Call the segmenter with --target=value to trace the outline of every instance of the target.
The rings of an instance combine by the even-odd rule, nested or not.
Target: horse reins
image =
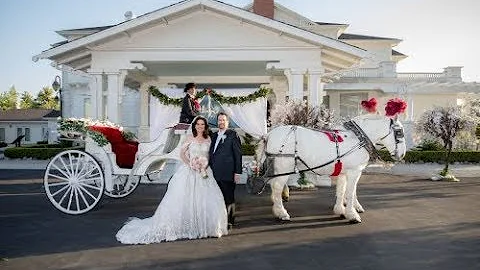
[[[295,164],[294,171],[285,173],[271,175],[265,176],[268,178],[283,176],[309,171],[318,175],[321,175],[314,171],[315,170],[327,166],[334,162],[339,160],[345,156],[357,150],[362,148],[362,147],[366,149],[370,156],[376,157],[374,159],[379,159],[380,157],[374,146],[372,142],[361,128],[352,120],[345,123],[344,122],[344,126],[347,130],[351,130],[355,134],[360,141],[348,151],[342,154],[339,153],[339,148],[337,136],[338,135],[334,134],[335,142],[336,143],[337,157],[334,159],[314,167],[309,167],[306,163],[297,153],[297,146],[298,142],[297,140],[296,133],[297,127],[293,125],[284,140],[281,146],[278,154],[266,153],[267,157],[293,157],[295,160]],[[283,154],[283,148],[286,144],[286,143],[292,131],[295,135],[295,141],[294,154]],[[297,161],[298,159],[308,169],[298,170]]]

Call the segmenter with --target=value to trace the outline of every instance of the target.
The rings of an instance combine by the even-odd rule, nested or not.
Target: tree
[[[285,104],[277,104],[271,113],[271,118],[272,126],[283,125],[296,125],[311,128],[322,129],[329,128],[333,123],[335,119],[332,111],[328,109],[323,105],[319,106],[312,106],[303,101],[290,101]]]
[[[12,109],[16,109],[17,107],[18,94],[15,88],[15,86],[12,86],[9,90],[9,91],[2,93],[0,93],[0,109],[5,110]]]
[[[38,108],[38,105],[35,100],[32,94],[26,91],[24,92],[23,92],[21,97],[20,100],[20,109]]]
[[[445,107],[436,107],[423,113],[420,118],[420,119],[416,124],[416,128],[418,131],[426,133],[442,141],[445,149],[445,166],[440,175],[444,177],[449,174],[450,155],[452,150],[454,140],[460,131],[471,131],[475,126],[475,120],[469,113],[465,113],[462,107],[458,106],[449,106]]]
[[[40,108],[49,109],[59,109],[59,103],[57,99],[56,101],[56,98],[54,90],[50,87],[43,87],[43,88],[38,94],[36,100],[35,100],[38,105]]]

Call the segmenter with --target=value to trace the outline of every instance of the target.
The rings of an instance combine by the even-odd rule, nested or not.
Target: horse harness
[[[285,138],[278,153],[266,153],[267,158],[270,157],[293,157],[295,160],[294,171],[286,173],[268,175],[265,177],[270,178],[289,175],[309,171],[319,175],[315,170],[326,166],[336,161],[339,162],[341,158],[361,148],[365,148],[369,155],[371,160],[380,160],[381,158],[372,142],[362,129],[358,125],[355,121],[351,120],[344,123],[344,128],[351,131],[356,135],[359,140],[360,141],[348,151],[342,154],[339,153],[339,144],[338,135],[332,131],[332,134],[336,147],[337,157],[334,159],[327,162],[311,168],[306,163],[298,154],[297,147],[298,142],[297,139],[297,126],[292,126]],[[398,149],[399,138],[403,138],[403,131],[394,124],[393,120],[391,120],[390,127],[390,132],[380,139],[383,139],[390,135],[392,131],[394,132],[396,144],[395,145],[395,155]],[[285,146],[292,133],[295,135],[294,154],[288,154],[282,153]],[[297,161],[299,161],[308,169],[298,170]],[[330,130],[325,132],[331,132]]]

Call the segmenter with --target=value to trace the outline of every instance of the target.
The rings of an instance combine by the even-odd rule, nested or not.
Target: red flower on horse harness
[[[405,111],[407,107],[407,103],[401,99],[399,98],[393,98],[395,99],[390,99],[385,106],[386,116],[391,117],[395,116],[398,114],[405,112]]]
[[[367,112],[371,113],[375,113],[377,109],[376,108],[377,104],[377,100],[374,98],[369,99],[371,100],[367,100],[361,101],[361,105]]]

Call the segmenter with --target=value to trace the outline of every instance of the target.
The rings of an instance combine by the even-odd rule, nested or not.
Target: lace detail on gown
[[[126,222],[116,235],[117,240],[125,244],[145,244],[166,241],[173,241],[179,239],[193,239],[209,237],[220,237],[227,234],[227,213],[222,194],[217,184],[209,167],[207,169],[208,178],[203,178],[199,173],[182,163],[170,181],[167,191],[155,212],[153,216],[145,219],[132,218]],[[187,153],[190,158],[199,156],[208,157],[210,142],[200,143],[194,141],[190,143]]]

